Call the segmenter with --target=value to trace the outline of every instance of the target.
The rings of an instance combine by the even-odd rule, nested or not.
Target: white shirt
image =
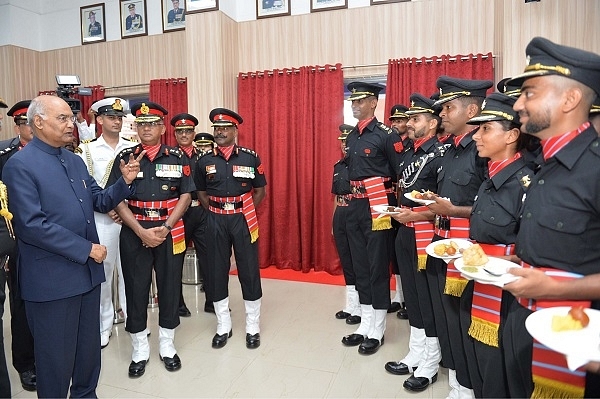
[[[116,157],[119,152],[127,148],[137,145],[138,143],[126,140],[120,137],[115,149],[106,143],[103,134],[99,138],[88,143],[82,143],[79,147],[82,151],[79,155],[84,161],[86,163],[88,171],[94,178],[99,185],[104,188]]]
[[[88,127],[87,121],[85,120],[81,122],[76,121],[75,123],[77,127],[79,135],[79,138],[80,142],[86,140],[90,140],[94,138],[95,138],[95,124],[91,123]]]

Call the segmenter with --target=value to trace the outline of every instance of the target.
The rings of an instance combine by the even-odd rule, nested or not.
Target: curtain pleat
[[[170,78],[168,79],[158,79],[150,81],[150,88],[149,97],[150,101],[157,103],[164,107],[169,112],[165,118],[166,132],[161,138],[161,143],[171,146],[178,146],[174,134],[174,129],[170,123],[172,117],[180,113],[188,112],[187,82],[187,78]]]
[[[259,257],[261,268],[273,265],[281,269],[291,269],[304,272],[311,270],[342,274],[332,235],[333,197],[331,193],[333,165],[339,158],[338,126],[343,122],[343,109],[344,91],[341,64],[327,65],[238,74],[238,111],[245,121],[240,127],[238,139],[241,146],[246,146],[256,151],[265,167],[268,184],[266,198],[257,210],[260,228]]]
[[[101,127],[99,123],[98,125],[88,114],[88,111],[93,103],[100,100],[105,98],[105,88],[100,85],[93,86],[86,87],[92,90],[92,96],[83,96],[76,94],[72,97],[81,101],[81,111],[82,115],[86,120],[89,126],[91,123],[95,124],[96,129],[95,136],[98,137],[102,132],[100,131]],[[77,130],[77,126],[75,126],[76,133],[79,140],[79,133]]]
[[[494,80],[492,52],[485,54],[457,55],[453,56],[447,55],[432,57],[427,60],[425,57],[417,58],[390,59],[388,63],[388,76],[386,90],[386,114],[396,104],[404,104],[408,106],[410,94],[417,92],[429,97],[437,91],[436,81],[439,76],[444,75],[467,79]]]

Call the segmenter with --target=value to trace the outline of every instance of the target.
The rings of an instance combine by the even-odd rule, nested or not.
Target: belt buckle
[[[192,200],[190,206],[191,207],[195,207],[199,206],[199,200]]]
[[[147,209],[144,211],[147,217],[156,218],[160,217],[160,214],[158,210],[154,209]]]
[[[226,202],[222,204],[222,209],[227,211],[231,211],[235,209],[235,204],[230,202]]]
[[[352,186],[352,193],[356,195],[359,194],[361,194],[360,188],[355,186]]]

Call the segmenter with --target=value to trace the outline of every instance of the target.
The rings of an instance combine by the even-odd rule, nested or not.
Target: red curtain
[[[437,91],[436,81],[439,76],[445,75],[467,79],[481,79],[494,80],[492,53],[483,54],[455,55],[456,56],[445,55],[429,58],[414,58],[390,59],[388,63],[388,72],[386,92],[386,116],[393,105],[400,103],[409,106],[409,95],[416,92],[429,96]]]
[[[88,124],[94,123],[96,127],[96,138],[101,134],[100,129],[100,125],[96,124],[95,120],[91,120],[90,116],[88,115],[88,111],[93,103],[105,98],[105,88],[100,85],[86,87],[92,90],[92,96],[83,96],[76,94],[72,97],[81,101],[81,111],[82,115],[86,120]],[[77,131],[77,135],[79,139],[79,134]]]
[[[342,274],[332,236],[333,197],[331,191],[333,165],[341,156],[337,139],[339,132],[338,127],[343,121],[344,84],[341,64],[324,66],[306,67],[242,74],[238,75],[238,111],[245,121],[240,127],[238,139],[241,146],[249,147],[257,152],[264,166],[267,179],[267,196],[257,210],[260,228],[259,251],[259,260],[262,267],[273,265],[280,269],[291,269],[304,272],[314,271],[326,271],[332,274]]]
[[[168,115],[165,119],[166,131],[161,140],[162,143],[170,146],[178,146],[174,134],[174,130],[170,123],[171,116],[188,111],[187,82],[187,78],[170,78],[168,79],[159,79],[150,81],[150,90],[149,97],[150,101],[160,104],[168,111]]]

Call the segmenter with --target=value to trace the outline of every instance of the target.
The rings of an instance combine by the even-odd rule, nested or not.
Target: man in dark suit
[[[100,298],[100,285],[105,279],[102,263],[107,253],[106,246],[100,245],[92,211],[108,212],[134,191],[131,185],[139,170],[139,160],[131,157],[128,163],[121,162],[119,166],[123,175],[114,185],[102,191],[78,156],[63,147],[72,140],[75,118],[68,104],[56,96],[41,96],[34,99],[28,109],[28,121],[34,131],[34,137],[30,144],[13,156],[5,165],[3,173],[10,197],[15,230],[18,239],[19,255],[17,269],[22,298],[25,302],[27,317],[34,339],[38,397],[67,397],[71,384],[70,397],[94,397],[100,370],[99,304]]]

